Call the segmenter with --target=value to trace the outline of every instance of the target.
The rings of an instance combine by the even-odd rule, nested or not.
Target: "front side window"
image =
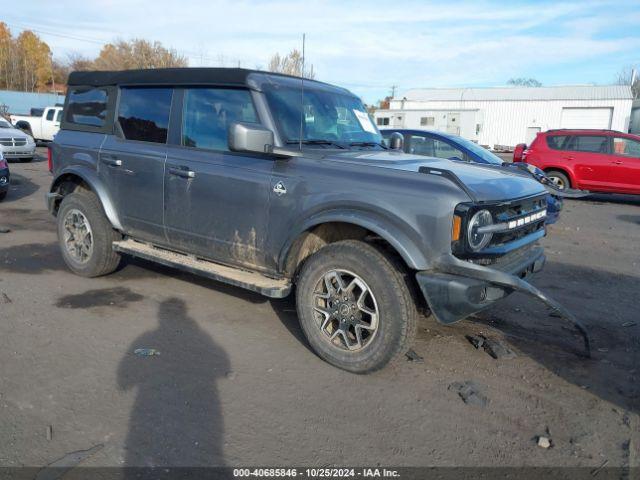
[[[615,137],[613,140],[613,153],[617,155],[621,155],[629,157],[640,158],[640,142],[632,139],[621,137]]]
[[[51,109],[47,111],[46,120],[51,121],[52,121],[54,117],[55,111],[54,109]]]
[[[118,121],[124,137],[128,140],[133,140],[157,143],[166,143],[173,90],[168,88],[122,88],[121,91],[118,112]]]
[[[300,141],[300,135],[302,131],[302,142],[310,144],[323,142],[348,146],[353,143],[368,143],[380,145],[382,138],[360,99],[352,95],[334,90],[305,85],[304,95],[300,87],[274,82],[264,86],[265,95],[273,116],[284,142],[288,144],[294,144]]]
[[[75,124],[96,127],[101,127],[105,124],[107,112],[107,100],[108,96],[106,90],[97,88],[89,89],[78,89],[70,91],[68,101],[66,118],[68,122]]]
[[[63,110],[59,110],[56,116],[56,122],[61,122],[63,113]]]
[[[192,88],[185,91],[182,126],[182,146],[228,151],[228,129],[232,123],[237,122],[257,123],[258,119],[249,90],[231,89]]]

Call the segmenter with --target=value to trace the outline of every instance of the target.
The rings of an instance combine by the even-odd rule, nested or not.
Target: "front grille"
[[[513,202],[505,206],[496,207],[494,211],[494,223],[507,223],[528,218],[537,213],[546,210],[547,205],[546,196],[541,196]],[[539,230],[544,229],[545,217],[529,222],[511,231],[494,234],[490,246],[500,246],[518,240]]]
[[[24,137],[20,137],[16,138],[12,137],[3,137],[1,138],[0,139],[0,145],[5,146],[11,147],[20,146],[25,146],[27,143],[27,139]]]

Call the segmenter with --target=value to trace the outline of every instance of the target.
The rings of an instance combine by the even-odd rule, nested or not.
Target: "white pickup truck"
[[[42,116],[10,115],[11,122],[18,128],[30,134],[35,140],[49,141],[53,140],[54,135],[59,131],[63,112],[63,106],[52,106],[45,108]]]

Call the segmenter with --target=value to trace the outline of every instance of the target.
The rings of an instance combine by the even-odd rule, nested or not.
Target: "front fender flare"
[[[122,225],[119,218],[114,201],[111,196],[106,187],[95,171],[87,167],[77,165],[73,165],[64,168],[56,174],[49,193],[55,193],[58,186],[64,181],[65,177],[74,176],[81,178],[84,182],[88,184],[91,189],[98,197],[102,206],[106,216],[114,229],[122,230]]]
[[[413,239],[400,228],[387,221],[381,216],[358,210],[339,209],[321,212],[310,217],[291,233],[281,250],[278,262],[279,271],[284,271],[291,248],[296,239],[305,232],[321,224],[336,222],[356,225],[371,231],[385,240],[399,253],[409,268],[419,270],[431,267],[431,262],[425,256],[419,246],[417,241]]]

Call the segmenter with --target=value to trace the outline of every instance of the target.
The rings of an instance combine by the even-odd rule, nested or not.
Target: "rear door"
[[[116,134],[107,136],[100,152],[100,174],[108,185],[113,186],[109,189],[116,192],[114,200],[125,232],[137,238],[160,244],[166,244],[163,221],[163,197],[164,165],[167,153],[166,145],[171,104],[173,90],[169,88],[136,88],[120,88],[116,122]]]
[[[611,186],[615,190],[627,193],[640,193],[640,141],[627,137],[613,137],[613,143],[612,154],[610,158],[611,164],[611,174],[610,178]]]
[[[170,141],[165,176],[165,223],[168,239],[176,249],[225,263],[263,270],[269,262],[265,257],[265,244],[268,222],[268,211],[271,189],[270,182],[274,161],[266,156],[228,151],[228,129],[232,122],[258,123],[258,118],[249,89],[195,88],[178,89],[177,94],[183,98],[179,114],[180,135]]]
[[[578,182],[577,188],[607,191],[609,187],[609,181],[611,173],[611,164],[609,150],[609,137],[605,135],[575,135],[570,138],[566,150],[562,152],[562,157],[564,161],[573,166],[574,174]]]

